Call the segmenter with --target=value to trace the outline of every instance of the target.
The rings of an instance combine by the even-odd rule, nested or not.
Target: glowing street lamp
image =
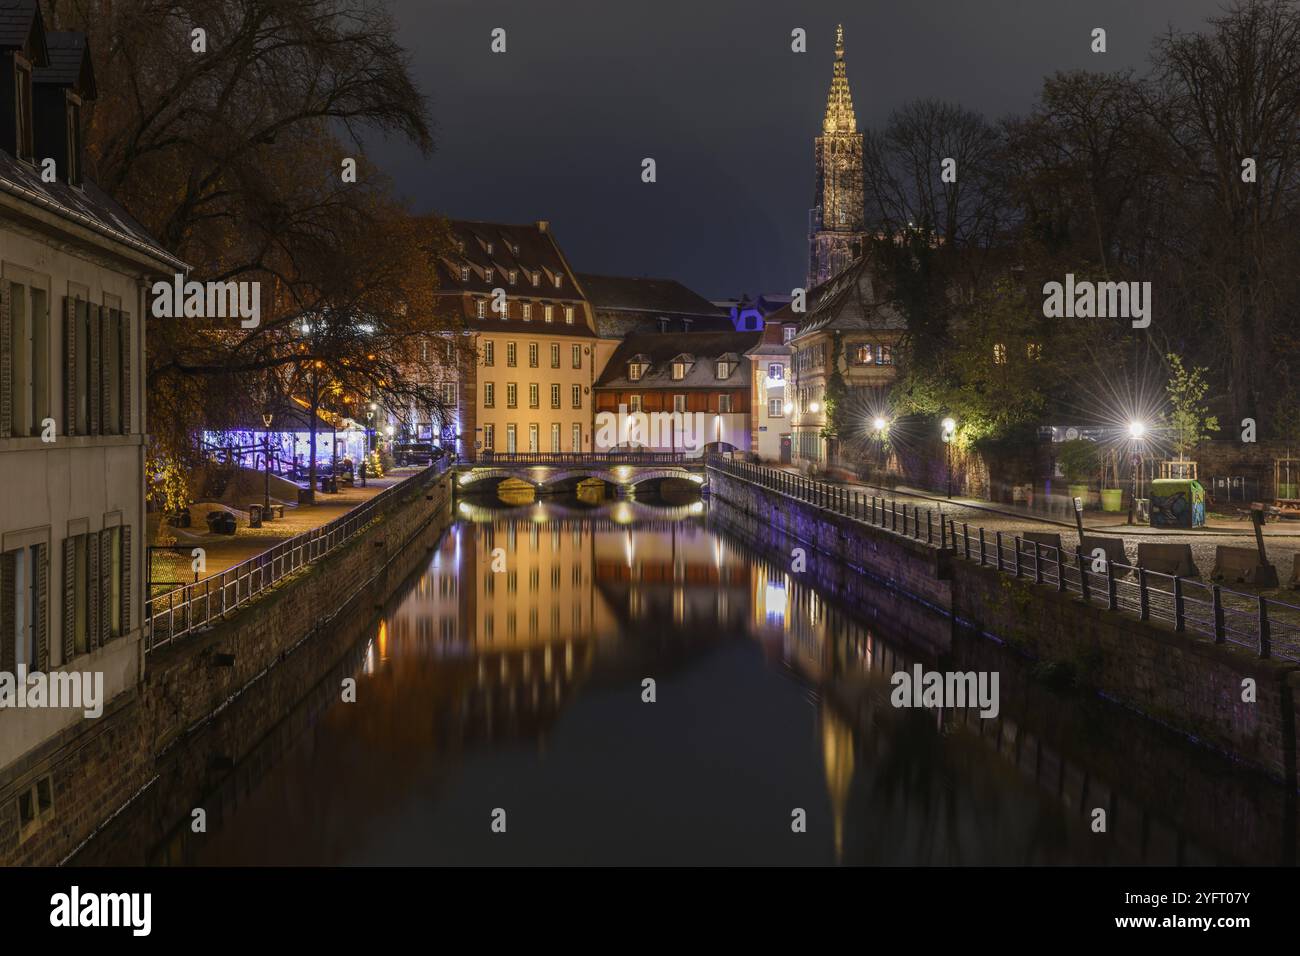
[[[876,417],[873,422],[873,426],[877,434],[883,433],[887,425],[887,423],[885,419],[881,417]]]
[[[1141,467],[1141,453],[1142,443],[1147,430],[1146,424],[1138,420],[1134,420],[1129,423],[1128,434],[1133,446],[1132,473],[1132,479],[1127,524],[1134,525],[1135,511],[1139,488],[1139,478]]]
[[[947,498],[952,499],[952,448],[955,438],[956,421],[951,417],[945,417],[942,421],[942,439],[946,446],[947,476]]]
[[[814,401],[809,404],[808,409],[810,413],[817,414],[820,410],[820,403]]]

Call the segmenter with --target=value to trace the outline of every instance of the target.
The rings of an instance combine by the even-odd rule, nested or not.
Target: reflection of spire
[[[836,862],[842,862],[845,812],[854,771],[854,742],[851,728],[837,717],[823,698],[822,709],[822,728],[823,758],[828,790],[832,808]]]
[[[823,128],[825,134],[856,132],[856,120],[847,75],[844,54],[843,27],[839,24],[837,31],[833,77],[829,93]]]

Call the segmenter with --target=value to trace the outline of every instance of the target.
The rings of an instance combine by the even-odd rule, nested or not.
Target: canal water
[[[724,503],[546,502],[515,506],[465,502],[424,568],[397,594],[361,644],[282,725],[193,804],[206,810],[207,832],[195,833],[188,813],[158,839],[114,838],[113,827],[135,827],[127,813],[76,862],[186,864],[821,864],[932,865],[1293,863],[1295,802],[1285,788],[1258,778],[1138,716],[1063,686],[987,638],[953,633],[950,623],[883,591],[870,607],[847,608],[802,584],[783,543],[728,531]],[[999,671],[1000,713],[892,707],[890,675],[917,665]],[[341,700],[346,677],[356,680],[355,702]]]

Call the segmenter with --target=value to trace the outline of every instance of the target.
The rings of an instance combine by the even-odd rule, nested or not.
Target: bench
[[[283,519],[284,515],[284,504],[273,503],[268,506],[263,506],[263,513],[264,520],[271,520],[275,518]]]
[[[1180,577],[1199,578],[1200,574],[1194,562],[1190,545],[1183,544],[1138,543],[1137,565],[1147,571]]]
[[[1217,546],[1213,579],[1248,584],[1259,587],[1276,587],[1279,583],[1276,568],[1262,560],[1257,548]]]
[[[1096,551],[1101,549],[1108,566],[1117,568],[1114,572],[1116,576],[1123,576],[1131,573],[1131,562],[1127,554],[1123,539],[1111,536],[1085,535],[1081,539],[1081,548],[1086,558],[1093,558]]]

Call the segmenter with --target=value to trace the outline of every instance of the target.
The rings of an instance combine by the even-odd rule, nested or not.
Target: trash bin
[[[251,504],[249,507],[249,528],[261,528],[263,519],[263,507],[259,504]]]
[[[1203,527],[1205,522],[1205,497],[1204,488],[1199,481],[1188,479],[1157,479],[1152,481],[1149,498],[1150,524],[1154,527],[1189,529]]]

